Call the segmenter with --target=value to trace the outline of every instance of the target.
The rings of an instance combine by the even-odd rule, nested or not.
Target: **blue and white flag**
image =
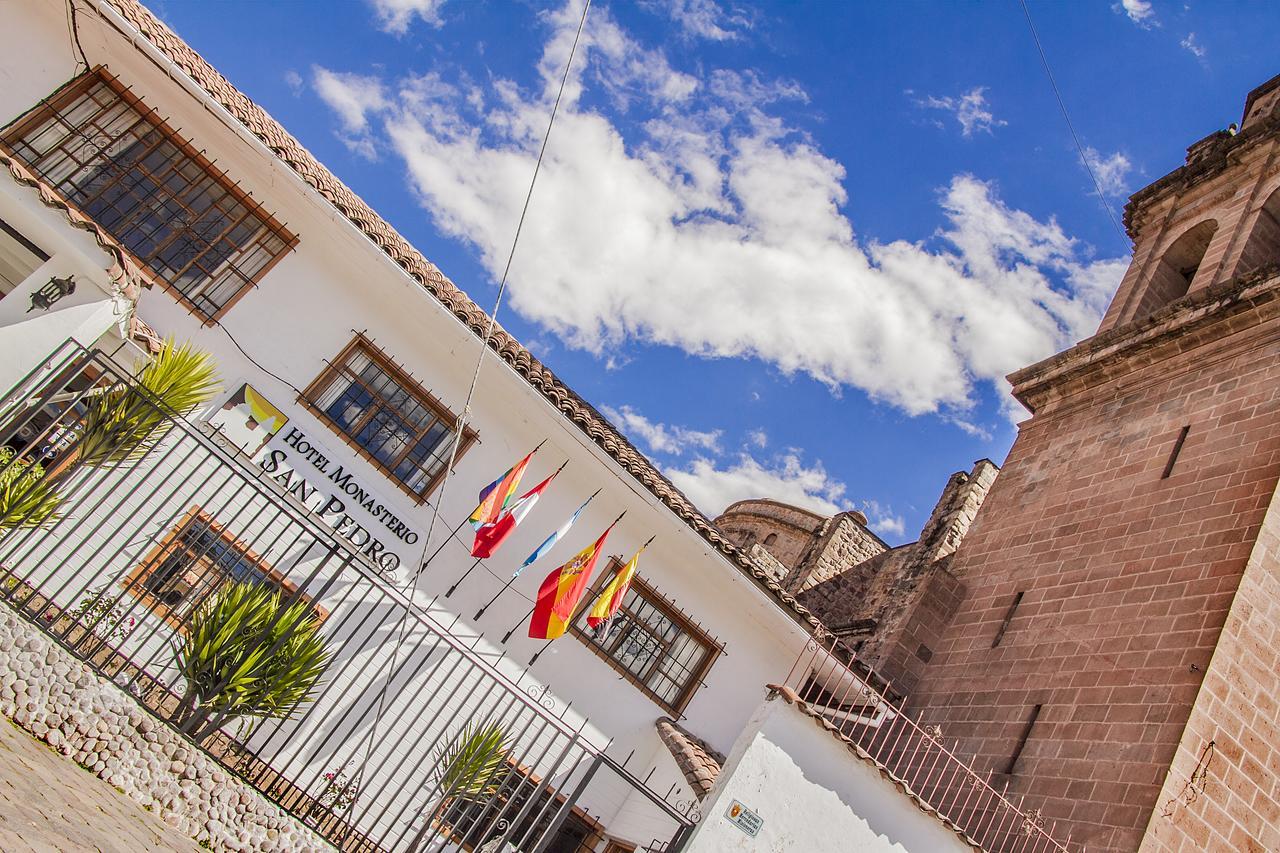
[[[563,525],[551,533],[549,537],[532,552],[515,572],[513,578],[517,577],[527,567],[535,562],[549,552],[560,539],[565,535],[578,519],[582,512],[595,496],[600,493],[598,489],[583,503]]]

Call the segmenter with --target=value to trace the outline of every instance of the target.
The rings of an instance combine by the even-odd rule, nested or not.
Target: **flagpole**
[[[575,616],[582,612],[589,612],[600,599],[608,587],[608,584],[604,584],[600,588],[589,604],[584,608],[575,612]],[[553,640],[548,640],[531,658],[528,665],[532,666]],[[656,534],[648,539],[637,551],[637,555],[648,547],[656,538]]]
[[[537,606],[536,599],[534,607],[503,636],[502,643],[505,644],[518,627],[531,617]],[[605,533],[608,533],[627,514],[625,509],[606,529]]]
[[[456,537],[459,532],[468,522],[469,516],[454,528],[442,542],[438,548],[421,564],[421,570],[425,570],[426,568],[445,546],[450,541]]]
[[[446,599],[451,597],[458,587],[474,570],[480,563],[483,558],[477,558],[469,568],[449,589],[444,596]]]
[[[491,606],[509,589],[518,578],[525,568],[534,564],[532,562],[521,566],[490,600],[477,611],[473,618],[473,621],[479,620],[487,610]],[[597,489],[583,504],[580,510],[588,504],[600,493],[601,489]]]

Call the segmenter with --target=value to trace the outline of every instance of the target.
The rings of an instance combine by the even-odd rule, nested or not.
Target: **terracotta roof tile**
[[[655,724],[661,740],[671,753],[684,775],[698,800],[704,799],[713,786],[726,760],[707,743],[668,718],[661,718]]]
[[[488,325],[488,315],[388,223],[316,159],[269,114],[231,84],[184,41],[135,0],[107,0],[125,20],[332,205],[413,278],[423,286],[481,340]],[[810,631],[822,631],[820,622],[731,542],[671,483],[598,412],[564,384],[510,334],[497,325],[488,345],[567,418],[618,462],[630,474],[743,573],[783,605],[798,622]]]

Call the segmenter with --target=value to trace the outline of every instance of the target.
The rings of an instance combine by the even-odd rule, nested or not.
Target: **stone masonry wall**
[[[1278,493],[1272,501],[1164,785],[1140,849],[1146,853],[1162,853],[1187,850],[1280,851],[1280,698],[1276,691],[1280,662],[1280,497]]]
[[[1224,294],[1190,327],[1186,309],[1141,329],[1087,343],[1014,381],[1022,394],[1046,371],[1080,366],[1036,391],[1036,416],[1023,425],[1006,463],[950,569],[969,590],[909,705],[987,770],[1093,852],[1137,850],[1181,737],[1280,474],[1280,294],[1273,283],[1262,283],[1241,303]],[[1183,427],[1190,427],[1168,478],[1163,477]]]
[[[0,711],[26,730],[157,813],[167,824],[216,850],[249,851],[332,851],[332,847],[164,724],[142,709],[130,695],[102,678],[8,608],[0,604]]]
[[[866,527],[866,517],[858,511],[846,511],[831,518],[822,531],[821,539],[815,543],[803,564],[798,567],[787,587],[793,594],[818,584],[853,566],[857,565],[886,550],[887,546]]]

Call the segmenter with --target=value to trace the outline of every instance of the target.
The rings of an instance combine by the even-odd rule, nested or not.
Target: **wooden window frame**
[[[329,416],[318,404],[319,398],[329,391],[335,382],[349,377],[344,368],[349,359],[357,353],[365,356],[393,378],[399,388],[432,413],[439,421],[449,425],[451,442],[458,418],[450,409],[363,333],[356,333],[335,358],[326,362],[326,366],[299,396],[298,401],[322,423],[364,459],[380,471],[417,504],[423,504],[443,479],[448,469],[448,460],[430,479],[420,493],[415,491],[395,473],[395,468],[404,461],[415,445],[430,429],[430,424],[418,432],[393,464],[383,463]],[[454,463],[461,459],[478,439],[478,433],[469,427],[465,427]],[[376,409],[371,407],[352,429],[357,436],[370,421]],[[380,396],[360,383],[373,397]]]
[[[588,603],[575,617],[570,626],[571,633],[589,649],[662,709],[679,718],[705,679],[708,672],[723,652],[723,646],[651,585],[636,574],[629,587],[644,598],[649,604],[705,649],[702,658],[690,671],[690,677],[675,700],[666,700],[648,686],[647,682],[656,672],[660,664],[666,659],[670,644],[655,636],[662,650],[646,668],[645,677],[637,676],[614,658],[613,654],[623,635],[619,633],[608,640],[608,649],[597,642],[591,630],[585,626],[586,615],[609,581],[624,564],[618,557],[610,557],[609,564],[593,584],[587,596]]]
[[[202,525],[266,576],[287,597],[298,594],[298,587],[241,541],[231,534],[199,506],[195,505],[186,511],[181,518],[147,554],[145,558],[121,580],[121,586],[151,612],[183,635],[188,631],[187,618],[147,590],[145,584],[148,575],[158,569],[167,558],[187,547],[181,540],[182,534],[196,523]],[[301,594],[298,599],[309,604],[319,620],[323,621],[328,615],[328,610],[315,604],[306,594]],[[203,573],[208,573],[210,560],[207,554],[200,554],[196,559]],[[191,612],[203,605],[216,590],[211,589],[203,593]]]
[[[272,234],[282,241],[283,247],[271,256],[251,277],[240,275],[247,280],[236,292],[227,297],[212,314],[196,303],[122,243],[122,247],[141,268],[148,270],[164,289],[207,326],[216,324],[243,296],[257,285],[299,242],[298,237],[281,223],[222,170],[215,165],[104,67],[100,65],[69,81],[0,131],[0,148],[39,175],[37,170],[16,153],[12,141],[23,137],[38,125],[59,114],[78,98],[85,96],[97,83],[102,83],[167,141],[175,147],[234,201],[243,206],[248,212],[234,223],[228,224],[213,242],[220,239],[249,216],[253,216]],[[69,208],[92,220],[85,212],[65,198],[58,187],[50,187]],[[238,254],[260,239],[255,235],[250,241],[235,247]],[[184,270],[196,264],[196,256],[190,260]]]
[[[537,790],[545,789],[546,794],[551,798],[552,806],[548,813],[553,813],[565,804],[568,798],[557,789],[548,785],[544,787],[543,778],[524,765],[508,757],[506,761],[507,767],[503,781],[499,786],[500,790],[513,775],[522,777],[520,784],[528,784]],[[576,804],[570,806],[570,813],[585,824],[594,835],[593,846],[597,846],[602,841],[612,843],[603,825]],[[473,827],[468,827],[460,836],[455,826],[435,818],[436,829],[443,829],[450,840],[469,853],[473,853],[477,849],[474,842],[465,839]],[[499,813],[508,807],[509,801],[502,804]]]

